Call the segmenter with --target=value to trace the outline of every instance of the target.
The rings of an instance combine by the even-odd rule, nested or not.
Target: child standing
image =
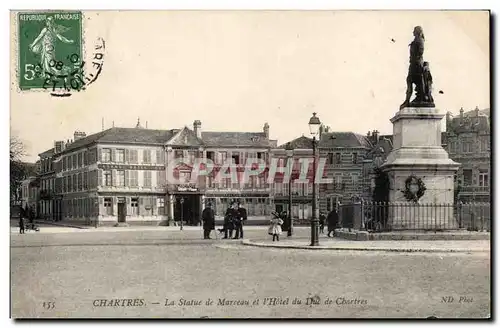
[[[270,226],[268,230],[268,233],[273,236],[273,242],[275,241],[279,241],[279,236],[282,232],[282,230],[281,226],[284,222],[280,217],[278,213],[273,211],[272,216],[273,216],[270,221]]]

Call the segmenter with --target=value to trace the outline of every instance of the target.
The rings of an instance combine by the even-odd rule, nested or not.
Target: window
[[[131,215],[133,216],[137,216],[139,213],[139,203],[138,198],[131,198]]]
[[[125,186],[125,171],[123,170],[117,170],[116,173],[117,173],[116,176],[117,181],[116,182],[116,186],[120,186],[121,187]]]
[[[66,159],[67,158],[63,158],[62,161],[62,171],[66,171],[67,170],[66,163],[67,165]]]
[[[214,160],[214,152],[212,151],[207,151],[206,154],[206,158],[212,161]]]
[[[479,186],[484,187],[488,187],[489,185],[489,179],[488,181],[489,175],[487,171],[480,171],[479,174]]]
[[[464,169],[463,172],[463,178],[464,184],[465,186],[469,186],[472,185],[472,170],[470,169]]]
[[[83,159],[82,161],[83,155],[81,152],[77,154],[77,167],[80,167],[84,165],[82,165]]]
[[[150,188],[152,186],[151,175],[151,171],[144,171],[144,187],[146,187]]]
[[[264,159],[265,155],[266,154],[262,152],[258,152],[257,154],[257,158],[260,159]]]
[[[117,149],[116,152],[116,156],[115,161],[121,163],[125,162],[125,150],[123,149]]]
[[[358,184],[359,177],[358,174],[352,174],[351,177],[351,181],[352,185],[356,187]]]
[[[163,197],[158,197],[157,199],[157,203],[158,215],[165,215],[165,198]]]
[[[489,140],[488,138],[485,138],[481,139],[481,151],[486,151],[490,149],[489,144]]]
[[[76,174],[72,176],[72,191],[76,192],[79,189],[77,189],[78,187],[77,176]]]
[[[194,163],[196,156],[196,151],[188,151],[187,153],[187,157],[188,163]]]
[[[220,159],[219,163],[216,164],[224,164],[226,162],[227,158],[227,152],[221,152],[219,153]]]
[[[88,172],[84,172],[83,175],[83,189],[86,190],[88,189]]]
[[[357,153],[353,153],[352,156],[352,163],[354,164],[358,164],[358,155]]]
[[[102,149],[101,160],[103,162],[110,162],[111,160],[111,149]]]
[[[335,156],[335,164],[340,164],[341,162],[341,153],[336,153]]]
[[[278,194],[283,194],[283,183],[275,183],[275,193]]]
[[[240,164],[240,156],[238,155],[232,155],[232,161],[236,164],[238,164],[236,165]]]
[[[342,174],[336,173],[338,174],[335,174],[334,184],[334,188],[338,190],[341,188],[342,182]]]
[[[185,184],[190,182],[191,176],[191,172],[187,171],[183,171],[179,172],[179,182]]]
[[[104,180],[104,186],[112,186],[112,174],[111,170],[106,170],[103,172]]]
[[[328,153],[328,164],[334,164],[334,154],[332,153]]]
[[[135,149],[133,149],[129,151],[129,161],[132,163],[138,163],[138,151]]]
[[[183,155],[183,150],[175,150],[174,155],[175,158],[181,158],[185,155]]]
[[[138,185],[138,171],[136,170],[130,170],[128,173],[128,179],[129,177],[128,185],[132,187],[137,187]]]
[[[72,165],[73,169],[77,168],[77,154],[73,154],[72,157]]]
[[[104,198],[104,201],[105,215],[111,216],[113,213],[112,202],[112,198]]]
[[[78,190],[81,191],[83,187],[83,175],[84,174],[80,173],[78,175]]]
[[[146,149],[144,149],[143,152],[143,163],[151,163],[151,151]]]

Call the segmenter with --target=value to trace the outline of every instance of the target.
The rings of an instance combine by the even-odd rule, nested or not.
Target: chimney
[[[63,141],[55,141],[54,144],[54,149],[55,153],[57,153],[62,152],[65,148],[65,142]]]
[[[86,137],[86,133],[84,132],[78,131],[78,130],[74,132],[74,140],[76,141],[78,140]]]
[[[267,122],[264,124],[263,131],[267,139],[269,139],[269,125]]]
[[[462,108],[461,106],[460,113],[460,118],[463,118],[464,114],[463,106]]]
[[[372,132],[372,136],[374,143],[377,143],[379,140],[379,131],[377,130],[373,130]]]
[[[475,116],[478,117],[479,115],[479,110],[478,106],[476,106],[475,111]]]
[[[321,123],[319,130],[319,140],[323,139],[322,138],[322,135],[326,132],[325,129],[324,125],[322,124]]]
[[[201,121],[199,120],[195,120],[193,123],[193,125],[194,131],[197,137],[197,138],[201,139]]]

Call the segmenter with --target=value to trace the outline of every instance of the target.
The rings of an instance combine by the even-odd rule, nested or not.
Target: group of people
[[[244,224],[247,219],[247,210],[243,207],[241,203],[235,202],[227,209],[224,217],[223,228],[218,230],[220,233],[224,232],[224,239],[238,239],[243,238],[243,228]],[[203,211],[202,216],[204,235],[204,239],[210,239],[210,232],[215,229],[215,214],[209,202],[206,207]],[[235,232],[234,237],[233,236],[233,231]]]
[[[325,222],[327,224],[328,230],[327,237],[331,237],[335,236],[335,229],[337,228],[339,221],[339,217],[338,212],[336,208],[334,208],[327,216],[322,212],[321,211],[319,216],[320,226],[320,233],[324,233]]]
[[[238,202],[234,202],[226,211],[223,223],[223,228],[218,231],[225,234],[223,239],[238,239],[243,238],[243,226],[247,219],[247,210]],[[268,234],[273,236],[273,241],[279,241],[279,237],[282,233],[283,230],[287,231],[291,228],[290,219],[286,212],[279,213],[274,211],[271,214],[270,225],[268,230]],[[339,217],[336,207],[326,215],[326,217],[324,212],[320,212],[319,219],[320,229],[320,233],[324,233],[325,223],[327,224],[328,230],[327,237],[335,237],[335,229],[337,228],[339,221]],[[210,236],[211,231],[215,229],[215,213],[210,203],[207,203],[207,205],[203,211],[202,216],[204,235],[204,239],[211,239]],[[235,234],[233,238],[233,230]]]
[[[35,225],[34,222],[36,214],[32,208],[24,207],[26,208],[20,208],[19,219],[19,224],[20,234],[24,234],[26,228],[25,219],[29,219],[28,229],[30,229],[38,231],[38,229]]]

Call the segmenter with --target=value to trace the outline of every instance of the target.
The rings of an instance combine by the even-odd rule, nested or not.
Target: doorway
[[[182,217],[183,221],[189,225],[196,225],[200,223],[201,219],[200,205],[200,201],[201,197],[198,195],[176,195],[175,199],[174,210],[174,219],[176,222],[180,222]],[[184,200],[182,205],[180,201],[181,197]]]
[[[118,221],[119,223],[123,223],[126,222],[126,206],[125,199],[120,199],[119,197],[117,204],[118,217]]]

